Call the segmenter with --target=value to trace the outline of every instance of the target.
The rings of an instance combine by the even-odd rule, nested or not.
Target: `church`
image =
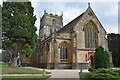
[[[107,41],[106,36],[107,33],[102,25],[95,14],[90,5],[91,4],[88,4],[88,8],[80,15],[64,26],[63,25],[63,16],[64,14],[59,15],[59,16],[55,14],[55,15],[47,13],[48,12],[44,11],[44,15],[41,17],[40,22],[39,36],[39,40],[37,44],[35,52],[31,55],[30,62],[31,65],[34,66],[42,68],[51,69],[71,69],[88,68],[94,66],[94,56],[95,50],[97,46],[101,46],[109,53],[110,59],[110,63],[112,63],[112,58],[111,54],[108,49],[108,45]]]

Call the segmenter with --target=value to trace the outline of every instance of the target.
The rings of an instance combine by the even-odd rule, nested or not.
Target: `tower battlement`
[[[56,30],[56,31],[63,27],[63,14],[59,15],[50,13],[47,13],[46,10],[45,10],[43,15],[40,20],[40,28],[39,33],[40,37],[43,37],[44,35],[49,36],[50,35],[50,31],[52,31]]]

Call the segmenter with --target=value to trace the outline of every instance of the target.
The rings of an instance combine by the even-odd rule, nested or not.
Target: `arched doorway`
[[[91,64],[90,64],[92,68],[94,66],[93,57],[92,55],[90,56]]]

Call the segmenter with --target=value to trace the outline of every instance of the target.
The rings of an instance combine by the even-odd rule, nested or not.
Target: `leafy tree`
[[[107,35],[108,41],[108,43],[109,51],[112,52],[112,57],[114,66],[119,67],[120,67],[120,48],[119,50],[120,46],[120,41],[119,43],[120,39],[120,34],[116,34],[112,33]]]
[[[30,55],[33,51],[36,44],[37,39],[36,30],[37,30],[35,26],[34,25],[36,20],[36,16],[34,16],[33,12],[34,10],[32,6],[31,7],[31,2],[27,1],[29,2],[3,2],[2,13],[2,22],[3,28],[2,26],[3,34],[2,32],[3,43],[3,47],[7,52],[9,54],[10,60],[10,66],[15,67],[17,67],[17,61],[19,57],[21,54],[21,53],[26,55]]]
[[[96,49],[96,51],[94,57],[95,68],[97,69],[100,68],[109,68],[110,64],[109,60],[110,62],[109,57],[109,56],[107,52],[103,50],[105,49],[104,48],[100,46],[99,45]]]

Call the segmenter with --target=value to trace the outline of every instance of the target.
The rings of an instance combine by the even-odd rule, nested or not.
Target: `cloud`
[[[39,28],[40,24],[40,20],[36,20],[35,25],[37,29],[36,34],[39,35],[39,30],[40,26]]]
[[[87,3],[81,3],[73,2],[75,3],[71,2],[73,3],[63,2],[36,2],[38,3],[32,2],[34,9],[35,7],[35,12],[34,12],[37,16],[37,20],[35,24],[37,28],[38,29],[39,29],[40,21],[38,21],[41,16],[43,15],[43,11],[46,9],[48,13],[51,13],[61,15],[61,11],[63,14],[63,24],[65,25],[72,20],[78,16],[87,9],[86,7]],[[95,13],[102,24],[108,33],[112,33],[110,32],[116,33],[117,29],[118,31],[117,26],[118,22],[117,19],[118,15],[117,17],[118,11],[117,13],[118,8],[117,3],[113,2],[115,3],[107,2],[109,3],[103,2],[98,2],[100,3],[92,2],[91,5],[92,8]],[[37,33],[38,35],[38,30]]]
[[[35,23],[35,27],[36,26],[38,31],[36,33],[38,34],[39,32],[40,18],[43,14],[44,10],[45,10],[49,13],[51,13],[61,15],[62,12],[63,14],[63,24],[65,25],[72,20],[78,16],[87,9],[87,2],[81,2],[83,1],[79,2],[75,1],[70,3],[71,2],[64,2],[66,1],[60,2],[49,2],[38,0],[39,1],[34,0],[30,0],[32,3],[33,8],[34,6],[34,14],[36,15],[37,19]],[[117,33],[115,32],[118,31],[118,24],[117,26],[118,22],[118,6],[117,4],[119,3],[115,2],[91,2],[91,6],[93,10],[104,27],[108,33],[113,32]],[[0,5],[2,2],[3,1],[0,1]]]
[[[118,33],[118,27],[115,27],[119,25],[114,25],[108,24],[104,26],[107,26],[105,27],[104,27],[108,34],[109,33]]]
[[[66,9],[63,13],[64,25],[72,20],[81,14],[81,12],[84,12],[80,9],[76,8],[71,8],[70,7],[66,8]]]
[[[0,5],[2,5],[2,0],[0,0]]]
[[[33,6],[35,10],[34,11],[35,16],[36,14],[37,20],[35,23],[35,27],[36,26],[38,31],[36,32],[38,35],[39,31],[38,33],[39,29],[40,22],[40,18],[43,14],[44,9],[45,10],[49,13],[51,13],[61,15],[63,12],[63,23],[64,25],[69,22],[75,18],[79,15],[80,15],[82,11],[82,7],[81,9],[77,7],[71,7],[66,4],[67,3],[61,2],[62,3],[55,2],[51,3],[53,2],[45,2],[47,3],[43,2],[33,2],[32,0],[32,6]]]
[[[113,4],[112,6],[111,4],[111,8],[110,6],[106,12],[105,11],[105,16],[112,16],[116,15],[117,18],[118,16],[117,17],[118,13],[118,5],[117,4]],[[113,6],[115,7],[112,7]]]
[[[118,2],[120,0],[32,0],[30,1],[41,2]]]
[[[118,3],[116,2],[103,2],[95,3],[96,2],[92,3],[92,8],[95,13],[102,24],[105,29],[108,33],[118,33]]]
[[[74,7],[69,7],[65,5],[59,8],[57,6],[57,9],[60,9],[52,13],[60,15],[63,14],[63,24],[65,25],[72,20],[78,16],[83,12],[83,9],[82,8]]]
[[[45,10],[49,13],[51,13],[61,15],[63,12],[63,24],[65,25],[72,20],[78,16],[83,12],[84,8],[77,6],[72,3],[58,2],[32,2],[32,4],[35,9],[34,13],[36,14],[37,20],[35,24],[36,28],[37,27],[38,30],[39,28],[39,26],[40,22],[39,24],[40,21],[38,21],[41,16],[43,15],[43,11]],[[37,31],[37,35],[38,33],[39,30]]]

